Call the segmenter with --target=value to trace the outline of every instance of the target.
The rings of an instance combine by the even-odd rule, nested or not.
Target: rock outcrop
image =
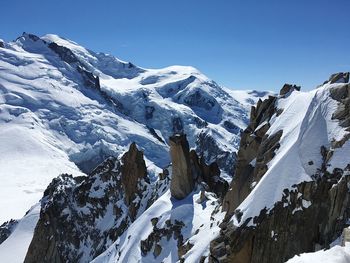
[[[129,213],[133,221],[136,217],[136,213],[138,209],[137,205],[133,202],[137,196],[138,192],[139,192],[138,185],[141,180],[143,180],[148,183],[149,183],[147,175],[147,170],[145,162],[143,157],[143,153],[137,149],[136,144],[132,143],[130,146],[129,151],[124,154],[121,160],[122,160],[121,173],[122,173],[121,180],[124,189],[125,195],[125,201],[129,208]]]
[[[273,204],[272,208],[262,208],[259,215],[242,219],[242,212],[236,209],[252,190],[269,168],[265,165],[274,158],[275,150],[279,148],[279,140],[283,132],[282,129],[268,136],[266,133],[270,126],[269,121],[273,115],[278,116],[280,109],[276,108],[276,98],[271,97],[263,102],[259,101],[257,107],[252,107],[251,122],[243,134],[239,151],[235,177],[232,182],[231,187],[224,199],[223,208],[228,212],[221,226],[220,236],[212,242],[210,250],[211,255],[210,262],[267,263],[281,263],[300,253],[311,252],[330,247],[331,243],[341,235],[344,228],[349,227],[350,207],[350,160],[345,161],[345,169],[332,166],[332,157],[336,149],[342,147],[350,138],[349,133],[345,133],[344,137],[339,140],[331,140],[328,145],[322,145],[319,150],[322,161],[314,174],[310,174],[311,180],[294,184],[291,188],[283,189],[282,199]],[[329,93],[325,93],[338,102],[338,106],[331,118],[338,121],[339,125],[349,132],[350,110],[349,112],[350,92],[349,84],[329,86]],[[287,92],[283,91],[280,95],[282,99]],[[235,217],[236,223],[231,219]]]
[[[280,95],[282,95],[282,96],[287,94],[295,90],[300,91],[300,89],[301,87],[296,85],[288,84],[284,84],[284,85],[280,91]]]
[[[204,183],[206,191],[214,192],[216,195],[222,198],[226,193],[228,189],[228,183],[220,177],[220,170],[216,162],[207,165],[203,157],[199,158],[197,154],[194,150],[189,151],[189,146],[185,134],[178,134],[170,137],[170,151],[172,162],[172,178],[170,186],[171,195],[177,199],[183,199],[194,189],[195,185]]]
[[[142,152],[137,149],[134,143],[130,147],[129,151],[124,154],[121,161],[115,158],[110,158],[98,166],[88,177],[74,177],[66,174],[54,179],[45,191],[41,204],[40,218],[35,229],[34,235],[25,258],[25,262],[86,262],[91,260],[107,249],[107,247],[115,241],[137,217],[138,213],[142,213],[146,209],[165,191],[167,180],[163,180],[153,186],[149,184]]]
[[[347,221],[350,216],[350,196],[348,188],[350,181],[350,166],[348,170],[342,171],[338,170],[333,173],[324,172],[323,176],[316,181],[306,182],[296,185],[293,190],[285,190],[282,200],[275,204],[274,208],[270,211],[262,210],[259,216],[254,219],[255,226],[249,226],[244,222],[240,227],[236,227],[230,222],[223,223],[220,237],[212,242],[211,249],[212,262],[264,263],[282,263],[294,256],[294,255],[306,252],[312,252],[319,249],[329,247],[334,240],[341,235],[343,228],[347,226]]]
[[[254,186],[262,177],[267,170],[267,164],[274,156],[275,150],[279,148],[279,140],[282,134],[282,130],[272,135],[267,135],[266,133],[270,127],[269,121],[273,115],[278,112],[275,105],[276,97],[270,96],[264,101],[259,100],[256,107],[253,106],[251,110],[250,123],[241,136],[240,148],[237,155],[237,161],[235,169],[235,174],[230,186],[230,189],[224,199],[223,208],[227,213],[227,217],[230,217],[238,206],[248,195]]]
[[[349,82],[349,78],[350,72],[341,72],[333,74],[332,74],[329,79],[328,81],[330,84],[337,83],[347,83]]]
[[[197,154],[194,150],[191,150],[190,153],[191,167],[193,176],[196,182],[200,183],[204,182],[206,186],[206,191],[214,192],[218,197],[223,198],[228,190],[229,185],[225,180],[220,177],[220,170],[216,162],[210,163],[212,164],[207,165],[203,157],[199,158]]]
[[[11,234],[18,223],[18,221],[12,219],[8,221],[3,223],[0,227],[0,244],[6,240]]]
[[[172,177],[170,187],[171,196],[177,199],[182,199],[186,197],[190,193],[191,193],[194,188],[194,180],[192,175],[190,159],[189,150],[189,145],[185,134],[176,134],[169,138],[170,146],[170,152],[172,163]]]

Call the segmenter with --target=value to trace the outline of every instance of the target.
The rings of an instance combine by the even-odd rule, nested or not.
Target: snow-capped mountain
[[[336,73],[314,90],[305,92],[295,85],[285,84],[278,95],[254,91],[236,91],[223,88],[193,68],[176,66],[158,70],[141,68],[108,55],[90,51],[71,41],[52,35],[41,37],[25,34],[13,42],[1,44],[0,53],[1,122],[0,143],[5,146],[0,158],[1,175],[4,179],[4,196],[9,195],[17,210],[10,211],[4,203],[3,208],[12,216],[31,204],[35,204],[22,219],[8,221],[0,227],[0,258],[7,262],[236,262],[244,263],[269,262],[315,262],[321,259],[330,262],[350,262],[350,256],[350,127],[350,92],[349,73]]]
[[[14,218],[19,218],[42,197],[42,193],[52,179],[63,172],[78,176],[89,172],[109,156],[117,157],[128,149],[131,142],[135,142],[144,152],[149,172],[156,175],[170,163],[168,137],[176,131],[183,131],[187,134],[191,146],[209,162],[216,161],[228,179],[232,174],[240,132],[247,124],[249,106],[268,93],[258,94],[254,92],[244,91],[240,94],[231,94],[229,90],[221,87],[192,67],[175,66],[162,69],[144,69],[106,54],[93,52],[73,42],[54,35],[39,37],[25,33],[14,41],[9,43],[1,42],[0,53],[0,175],[1,181],[0,210],[7,212],[0,214],[0,222]]]

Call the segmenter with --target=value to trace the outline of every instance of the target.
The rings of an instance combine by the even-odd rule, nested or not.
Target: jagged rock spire
[[[170,144],[170,152],[172,163],[172,178],[170,188],[171,196],[177,199],[182,199],[186,197],[190,193],[191,193],[194,187],[194,182],[191,169],[189,150],[189,145],[185,134],[176,134],[169,138]]]

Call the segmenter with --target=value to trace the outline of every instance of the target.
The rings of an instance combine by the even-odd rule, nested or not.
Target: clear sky
[[[61,0],[57,1],[41,0],[10,0],[1,2],[1,16],[0,37],[7,41],[12,40],[21,35],[23,31],[36,34],[40,36],[50,32],[71,39],[92,50],[113,54],[119,58],[147,68],[156,68],[171,65],[192,65],[220,84],[228,87],[240,89],[278,90],[285,83],[293,83],[301,85],[303,89],[310,89],[324,81],[331,73],[341,71],[350,71],[350,0],[228,0],[224,1],[204,0],[147,0],[101,1]]]

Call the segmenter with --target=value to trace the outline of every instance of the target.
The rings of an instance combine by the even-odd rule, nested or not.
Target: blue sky
[[[40,35],[54,33],[73,40],[92,50],[113,54],[119,58],[147,68],[154,68],[177,64],[194,66],[221,85],[239,89],[279,90],[284,83],[293,83],[301,85],[303,89],[310,89],[324,81],[331,73],[341,71],[350,71],[350,0],[254,0],[229,0],[225,1],[193,0],[169,1],[165,0],[129,1],[70,1],[66,0],[54,1],[35,0],[27,1],[2,1],[0,37],[8,41],[14,39],[24,31]]]

